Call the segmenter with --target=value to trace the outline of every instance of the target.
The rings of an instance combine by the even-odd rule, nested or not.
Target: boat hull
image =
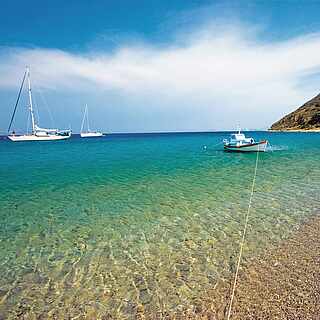
[[[8,137],[11,141],[15,142],[32,141],[47,141],[60,140],[64,140],[70,138],[71,135],[53,135],[41,136],[33,135],[29,134],[31,135],[9,135]]]
[[[80,133],[80,136],[83,138],[89,138],[102,137],[104,136],[103,133],[99,132],[88,132],[86,133]]]
[[[256,143],[244,145],[236,146],[228,145],[224,145],[224,150],[228,152],[265,152],[267,147],[268,141],[264,140]]]

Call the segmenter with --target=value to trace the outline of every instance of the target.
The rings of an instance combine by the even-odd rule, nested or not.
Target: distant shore
[[[278,130],[270,129],[267,131],[274,132],[320,132],[320,128],[316,129],[288,129]]]

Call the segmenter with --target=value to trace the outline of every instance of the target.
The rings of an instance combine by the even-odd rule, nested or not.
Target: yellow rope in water
[[[233,288],[230,301],[227,318],[227,320],[229,320],[231,316],[233,300],[234,299],[235,291],[237,283],[238,274],[240,266],[243,250],[248,223],[250,211],[251,207],[255,184],[257,172],[259,155],[259,152],[257,152],[255,167],[251,191],[248,208],[246,215],[244,228],[242,236],[241,244],[240,245],[240,249],[237,266],[234,281]]]

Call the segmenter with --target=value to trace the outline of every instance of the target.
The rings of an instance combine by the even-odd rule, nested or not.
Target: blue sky
[[[84,106],[88,102],[91,126],[112,132],[170,131],[194,131],[231,129],[239,123],[245,128],[267,128],[273,122],[319,92],[320,50],[320,1],[184,1],[180,0],[136,1],[41,1],[14,3],[4,0],[0,13],[0,71],[2,75],[0,82],[0,131],[5,132],[26,63],[31,67],[35,98],[42,126],[72,127],[74,131],[78,131]],[[25,100],[22,100],[15,123],[17,129],[24,130],[26,126]]]

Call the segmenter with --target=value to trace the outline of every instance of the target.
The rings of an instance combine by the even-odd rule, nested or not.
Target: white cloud
[[[166,108],[179,105],[182,109],[185,105],[201,108],[206,118],[208,112],[221,113],[220,118],[225,114],[234,114],[233,124],[242,119],[248,119],[249,113],[252,117],[245,126],[267,126],[281,114],[295,107],[316,93],[316,84],[304,81],[308,76],[320,71],[320,34],[307,35],[281,42],[262,42],[251,28],[217,28],[209,26],[188,35],[182,43],[180,39],[164,48],[154,47],[148,44],[124,45],[111,53],[106,52],[79,54],[50,49],[2,48],[0,55],[0,88],[4,89],[17,86],[25,65],[31,65],[32,75],[37,85],[45,88],[71,92],[86,91],[90,94],[94,94],[95,90],[113,90],[125,96],[127,100],[147,104],[149,108]],[[270,119],[261,119],[259,115],[265,115],[266,108],[270,114]]]

